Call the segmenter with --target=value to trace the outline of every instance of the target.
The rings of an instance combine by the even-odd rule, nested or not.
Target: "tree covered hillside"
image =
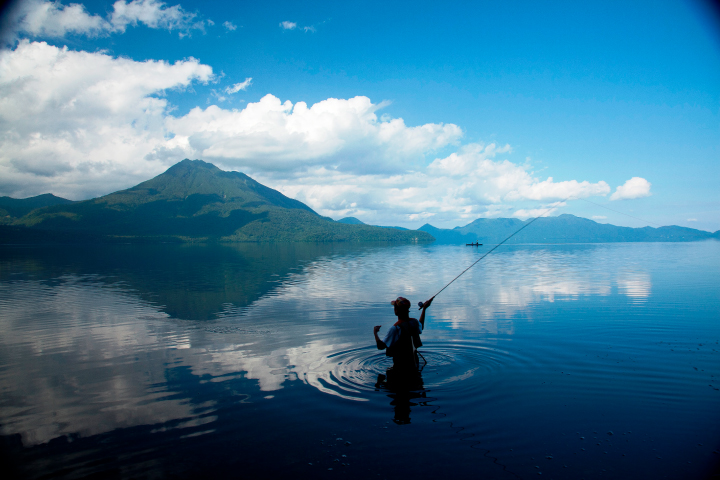
[[[33,211],[12,223],[13,226],[65,236],[70,232],[76,235],[101,235],[109,239],[145,239],[187,241],[193,240],[249,241],[433,241],[432,236],[424,232],[408,232],[371,226],[338,223],[320,216],[306,205],[257,182],[243,173],[223,171],[211,164],[201,161],[183,160],[160,175],[129,189],[86,201],[50,206]]]

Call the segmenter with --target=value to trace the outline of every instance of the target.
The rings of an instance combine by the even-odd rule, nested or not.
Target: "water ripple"
[[[530,359],[523,356],[498,347],[471,343],[444,342],[433,342],[433,344],[419,349],[422,376],[424,388],[438,392],[442,391],[457,395],[471,394],[480,397],[490,395],[493,385],[501,380],[503,370],[509,365],[518,365],[530,363]],[[391,359],[373,347],[363,347],[343,350],[327,355],[313,364],[305,373],[303,379],[322,392],[351,400],[366,401],[377,389],[376,385],[379,374],[385,374],[387,369],[392,365]]]

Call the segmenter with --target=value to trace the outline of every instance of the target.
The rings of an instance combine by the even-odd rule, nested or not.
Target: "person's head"
[[[399,297],[395,300],[391,301],[391,303],[394,307],[394,311],[396,316],[401,317],[405,317],[409,316],[409,311],[411,304],[409,300],[403,297]]]

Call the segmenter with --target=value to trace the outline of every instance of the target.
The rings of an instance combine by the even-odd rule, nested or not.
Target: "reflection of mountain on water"
[[[362,247],[340,244],[292,243],[288,244],[179,245],[123,245],[95,247],[86,246],[3,249],[0,253],[0,281],[26,279],[53,281],[65,276],[92,276],[94,280],[109,284],[118,284],[131,290],[141,298],[156,305],[172,317],[193,320],[215,319],[220,311],[245,307],[275,289],[289,274],[321,256],[331,255]]]

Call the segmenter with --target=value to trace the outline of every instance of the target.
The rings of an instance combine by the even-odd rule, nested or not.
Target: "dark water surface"
[[[427,363],[422,372],[422,384],[409,389],[376,382],[391,362],[373,346],[372,325],[383,325],[382,333],[395,321],[388,301],[402,294],[415,303],[430,296],[481,255],[488,247],[348,245],[126,246],[36,248],[0,248],[0,458],[5,478],[275,478],[289,475],[305,478],[625,478],[709,478],[718,473],[720,434],[720,241],[662,244],[533,245],[501,247],[443,292],[430,309],[421,351]]]

